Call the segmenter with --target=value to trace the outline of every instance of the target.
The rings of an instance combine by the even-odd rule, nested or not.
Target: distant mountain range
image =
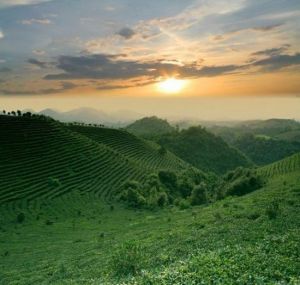
[[[136,112],[125,110],[120,110],[115,112],[109,113],[103,112],[103,111],[91,108],[80,108],[69,111],[63,112],[58,111],[53,109],[48,108],[36,113],[52,117],[57,120],[64,122],[75,122],[92,123],[103,124],[109,126],[119,126],[119,127],[128,125],[134,121],[143,117],[143,115]],[[35,113],[33,110],[23,110],[23,112],[29,111]]]

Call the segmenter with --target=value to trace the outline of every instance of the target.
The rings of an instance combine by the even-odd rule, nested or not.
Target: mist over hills
[[[144,116],[134,111],[124,110],[119,110],[114,112],[108,113],[97,109],[85,107],[81,107],[73,110],[63,112],[49,108],[42,110],[37,113],[51,117],[62,122],[80,122],[90,124],[88,123],[103,124],[109,126],[120,126],[118,127],[124,126]],[[33,110],[27,110],[33,113]]]

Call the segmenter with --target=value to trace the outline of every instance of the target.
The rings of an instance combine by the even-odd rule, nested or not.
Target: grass
[[[231,197],[211,205],[180,210],[175,207],[157,211],[130,211],[116,204],[113,210],[104,202],[88,196],[77,197],[74,193],[58,198],[45,206],[37,213],[25,212],[26,220],[20,225],[14,219],[1,221],[1,239],[0,284],[213,284],[300,284],[300,264],[299,217],[300,179],[298,171],[281,176],[272,178],[264,188],[242,197]],[[274,201],[279,204],[276,217],[269,217],[268,208]],[[52,225],[45,225],[46,220],[54,221]],[[36,215],[41,216],[37,222]]]
[[[0,285],[58,284],[202,284],[300,284],[300,206],[300,159],[297,155],[258,170],[268,180],[263,188],[241,197],[230,197],[205,206],[190,207],[186,205],[175,206],[157,210],[130,210],[110,199],[114,192],[126,179],[142,180],[150,171],[164,167],[175,171],[187,165],[171,154],[160,154],[157,146],[120,131],[107,129],[71,129],[52,120],[0,116]]]

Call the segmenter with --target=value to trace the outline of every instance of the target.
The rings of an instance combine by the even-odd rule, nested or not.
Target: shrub
[[[205,183],[201,183],[201,184],[194,187],[190,198],[191,201],[191,205],[199,205],[203,204],[207,202],[207,188]]]
[[[159,179],[161,183],[165,185],[169,190],[177,190],[177,177],[175,173],[171,171],[160,171],[158,174]]]
[[[166,193],[164,192],[163,192],[159,194],[157,201],[157,205],[160,207],[164,207],[168,202],[168,197]]]
[[[25,220],[25,214],[23,213],[19,213],[17,216],[16,221],[17,219],[17,223],[23,223]]]
[[[183,200],[180,200],[179,204],[179,208],[182,210],[188,209],[190,206],[189,202],[187,200],[181,199]]]
[[[133,241],[130,241],[125,243],[112,254],[111,262],[110,267],[114,275],[119,276],[137,275],[146,264],[146,259],[144,254],[144,250],[142,246]]]
[[[267,215],[269,219],[276,219],[277,217],[280,213],[280,209],[279,202],[277,201],[272,201],[268,206],[266,209],[266,215]]]

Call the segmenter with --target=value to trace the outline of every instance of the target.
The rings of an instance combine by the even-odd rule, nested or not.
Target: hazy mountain
[[[143,116],[138,113],[126,110],[122,110],[111,113],[107,113],[100,110],[95,109],[91,108],[87,108],[81,107],[83,108],[79,108],[65,112],[62,112],[48,108],[43,110],[38,113],[43,114],[51,117],[57,120],[64,122],[74,122],[93,123],[118,126],[124,126]]]

